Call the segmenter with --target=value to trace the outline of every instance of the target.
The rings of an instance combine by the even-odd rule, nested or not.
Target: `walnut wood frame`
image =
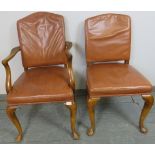
[[[145,127],[144,122],[152,107],[154,102],[154,97],[150,94],[143,94],[141,95],[143,100],[144,100],[144,106],[143,106],[139,120],[139,129],[141,133],[147,133],[148,131],[149,130]],[[95,107],[97,103],[100,99],[102,97],[95,98],[91,97],[88,93],[87,105],[89,116],[90,122],[90,126],[87,131],[87,135],[90,136],[94,135],[95,131]],[[125,64],[129,64],[129,60],[125,60],[124,63]],[[88,63],[87,66],[88,66],[92,64]]]
[[[9,65],[9,61],[21,50],[20,47],[16,47],[12,49],[10,53],[2,62],[3,66],[4,65],[6,73],[6,81],[5,86],[6,84],[6,90],[7,94],[11,91],[12,87],[11,74],[11,70]],[[80,136],[76,129],[76,118],[77,106],[74,98],[74,101],[66,103],[65,102],[66,107],[70,110],[70,119],[72,134],[73,139],[77,140],[81,137]],[[22,133],[22,128],[18,119],[15,113],[17,106],[14,106],[8,105],[6,112],[9,118],[13,124],[14,124],[18,131],[18,136],[16,137],[16,141],[19,142],[21,141],[23,136]],[[65,45],[66,51],[65,49],[68,60],[67,64],[65,66],[67,69],[69,75],[70,81],[70,86],[72,89],[74,93],[75,91],[75,82],[72,67],[72,56],[69,52],[70,48],[72,47],[72,43],[67,41],[66,43],[65,41],[66,47]],[[29,68],[24,68],[25,71],[29,70],[27,69]]]

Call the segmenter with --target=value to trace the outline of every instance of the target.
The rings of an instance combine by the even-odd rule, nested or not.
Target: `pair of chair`
[[[22,128],[16,116],[15,111],[17,107],[23,105],[56,102],[64,103],[70,109],[71,125],[72,134],[74,139],[79,139],[79,135],[76,129],[76,115],[77,107],[74,96],[75,88],[75,83],[72,68],[72,57],[69,51],[72,46],[72,42],[65,42],[64,20],[63,16],[45,12],[36,12],[18,21],[17,24],[20,46],[13,49],[8,57],[3,60],[2,62],[6,70],[6,86],[8,107],[7,107],[6,111],[10,119],[16,127],[19,133],[16,139],[18,141],[22,141]],[[141,113],[139,124],[140,131],[146,134],[147,130],[144,126],[144,120],[149,112],[153,104],[153,96],[151,95],[152,87],[150,83],[137,71],[129,65],[130,56],[131,26],[130,17],[126,15],[114,14],[104,14],[106,15],[101,15],[90,18],[85,21],[85,33],[86,53],[87,69],[88,109],[91,125],[87,132],[89,135],[93,135],[95,130],[95,124],[94,109],[97,102],[101,97],[136,95],[141,95],[145,102],[144,106]],[[25,71],[23,73],[12,86],[11,79],[11,71],[8,63],[20,50],[21,52],[23,66]]]

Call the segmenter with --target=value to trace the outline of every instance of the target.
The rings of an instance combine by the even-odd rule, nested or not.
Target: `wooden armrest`
[[[11,76],[11,71],[10,67],[8,63],[20,50],[20,47],[16,47],[12,49],[10,53],[6,58],[2,60],[2,64],[4,65],[6,73],[6,84],[5,82],[6,86],[6,90],[7,94],[8,94],[12,87]]]
[[[70,50],[72,46],[72,42],[67,41],[66,43],[65,41],[66,47],[66,52],[68,59],[68,63],[67,61],[66,67],[68,71],[70,80],[70,85],[72,88],[74,92],[75,89],[75,81],[73,72],[72,67],[72,56],[70,52],[68,51]]]

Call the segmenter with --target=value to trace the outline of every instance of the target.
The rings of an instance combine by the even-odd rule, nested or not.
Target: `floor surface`
[[[81,143],[90,143],[116,144],[120,144],[147,143],[155,143],[155,108],[154,105],[145,123],[149,130],[148,134],[143,134],[139,132],[138,127],[138,123],[139,117],[143,104],[143,100],[139,97],[133,97],[136,103],[133,103],[131,97],[120,97],[104,98],[97,104],[96,109],[96,132],[94,136],[90,137],[86,136],[86,130],[89,125],[88,113],[86,109],[86,100],[85,96],[76,97],[76,101],[78,105],[77,120],[77,124],[78,130],[81,136],[79,140],[72,140],[70,133],[70,123],[69,112],[67,108],[62,104],[57,103],[53,104],[38,105],[30,106],[22,106],[17,109],[17,115],[20,121],[23,128],[24,137],[21,143],[32,143],[30,144],[39,143],[43,144],[52,143],[60,144],[69,143],[74,143],[72,144]],[[4,101],[0,101],[0,143],[16,143],[15,140],[17,133],[16,129],[8,119],[5,112],[6,104]],[[155,96],[155,93],[152,94]]]

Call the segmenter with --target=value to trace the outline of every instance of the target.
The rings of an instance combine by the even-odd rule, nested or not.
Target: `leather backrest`
[[[101,15],[89,18],[85,21],[85,36],[86,54],[86,58],[87,62],[97,62],[110,61],[129,60],[130,58],[130,54],[131,34],[131,24],[130,17],[126,15],[114,14],[105,14]]]
[[[22,58],[23,66],[27,68],[30,67],[44,66],[48,65],[61,64],[65,64],[67,60],[67,58],[65,52],[65,43],[64,24],[64,20],[63,16],[51,13],[45,12],[37,12],[17,21],[17,26],[20,45],[22,52]]]

